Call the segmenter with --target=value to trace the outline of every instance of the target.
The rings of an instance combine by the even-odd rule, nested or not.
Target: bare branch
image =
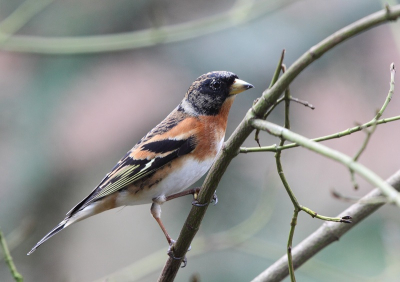
[[[283,137],[304,147],[327,157],[341,163],[350,169],[356,172],[371,184],[378,187],[389,200],[394,202],[398,206],[400,207],[400,194],[372,171],[355,161],[347,155],[315,142],[309,139],[270,122],[259,119],[255,119],[250,122],[255,127],[264,130],[273,135],[279,137]]]
[[[299,58],[278,80],[273,87],[264,91],[263,96],[250,110],[229,139],[228,139],[209,172],[204,182],[198,197],[199,203],[209,203],[222,177],[231,161],[239,152],[240,147],[253,130],[250,121],[257,117],[262,117],[265,113],[276,101],[283,92],[297,76],[305,68],[332,48],[344,41],[368,29],[386,22],[396,20],[400,15],[400,4],[390,8],[389,11],[385,9],[370,15],[338,31],[313,47]],[[176,257],[184,257],[190,245],[200,226],[202,220],[207,210],[207,206],[203,207],[192,207],[174,248]],[[181,265],[181,261],[168,258],[166,263],[162,271],[158,281],[173,281]]]
[[[391,101],[394,91],[394,87],[395,83],[394,79],[395,75],[395,67],[393,62],[390,66],[390,75],[391,77],[390,82],[390,86],[388,94],[383,105],[376,115],[370,122],[371,124],[372,122],[372,129],[368,130],[364,128],[364,130],[366,133],[366,137],[360,148],[353,158],[354,161],[358,161],[358,160],[361,155],[365,150],[373,133],[374,133],[377,125],[377,120],[381,117],[390,101]],[[355,179],[354,171],[350,169],[351,179],[352,182],[355,189],[358,189],[358,185]]]
[[[4,253],[4,258],[6,262],[15,281],[19,282],[23,282],[23,278],[22,276],[17,270],[10,253],[4,236],[1,230],[0,231],[0,243]]]
[[[284,48],[281,53],[281,55],[277,65],[273,76],[270,83],[269,88],[271,88],[275,83],[278,79],[281,72],[284,58],[286,50]],[[267,119],[267,118],[272,111],[285,99],[282,98],[280,99],[278,99],[274,105],[265,113],[263,119]],[[256,130],[254,139],[261,148],[259,137],[260,130]]]
[[[299,98],[290,97],[291,100],[297,103],[304,105],[304,106],[309,108],[313,110],[316,108],[311,104],[309,102],[298,99]]]
[[[274,2],[265,0],[261,1],[242,1],[227,11],[217,15],[185,23],[168,26],[157,27],[136,31],[124,33],[92,36],[68,37],[54,37],[50,38],[35,36],[12,36],[1,49],[9,51],[48,54],[77,54],[107,52],[134,49],[175,42],[191,39],[220,31],[234,27],[267,14],[275,12],[297,1],[293,0],[289,0]]]
[[[352,134],[356,132],[361,131],[366,128],[373,126],[374,124],[371,120],[370,122],[351,128],[345,130],[340,132],[325,136],[316,138],[311,140],[316,142],[320,142],[324,141],[343,137]],[[254,147],[250,148],[242,147],[240,149],[240,153],[266,152],[275,152],[293,148],[298,147],[300,145],[293,143],[282,146],[273,145],[261,147]],[[381,119],[374,123],[378,125],[395,121],[400,120],[400,116],[390,117],[392,118]]]
[[[55,0],[27,0],[21,4],[18,8],[5,19],[0,23],[0,46],[6,42],[9,38],[21,28],[30,20]]]
[[[333,222],[324,222],[321,227],[295,247],[292,251],[293,257],[293,261],[295,268],[298,268],[317,253],[332,243],[337,241],[347,232],[353,228],[353,227],[385,204],[380,201],[383,196],[379,189],[375,189],[340,214],[338,217],[342,217],[348,214],[352,215],[354,224],[337,224]],[[285,255],[251,281],[254,282],[274,282],[283,280],[289,273],[287,267],[287,256]],[[398,191],[400,191],[400,170],[387,179],[387,183],[392,186]]]

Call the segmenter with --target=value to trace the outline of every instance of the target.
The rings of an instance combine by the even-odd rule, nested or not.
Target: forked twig
[[[360,148],[353,158],[354,161],[358,161],[358,160],[361,155],[365,150],[373,133],[374,133],[377,125],[377,122],[384,112],[386,108],[391,100],[394,92],[394,88],[395,80],[394,82],[395,72],[395,67],[393,62],[390,66],[390,73],[391,77],[390,82],[390,86],[388,94],[383,105],[372,120],[369,122],[373,124],[370,130],[363,128],[366,133],[366,136]],[[351,180],[353,184],[354,189],[358,189],[358,185],[355,179],[355,175],[353,170],[350,167]]]

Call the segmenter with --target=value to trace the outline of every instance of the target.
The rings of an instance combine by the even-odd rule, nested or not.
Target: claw
[[[213,197],[211,201],[212,204],[213,202],[214,207],[218,202],[218,198],[216,192],[214,192]]]
[[[202,207],[206,206],[210,203],[206,203],[202,204],[197,201],[199,200],[194,200],[193,202],[192,200],[192,204],[193,206]]]
[[[193,197],[196,199],[192,201],[192,205],[199,207],[203,207],[208,205],[210,203],[206,203],[202,204],[198,202],[197,197]],[[214,204],[212,205],[216,205],[218,202],[218,198],[216,192],[214,192],[212,200],[209,202]]]
[[[186,267],[187,263],[187,259],[186,256],[185,256],[182,261],[182,263],[181,268],[182,268]]]
[[[352,217],[350,216],[345,216],[341,218],[340,222],[345,223],[352,223]]]
[[[171,239],[171,242],[168,249],[167,253],[169,257],[175,260],[182,260],[182,264],[181,268],[182,268],[186,267],[187,263],[187,259],[185,255],[182,259],[182,257],[175,257],[174,252],[174,246],[176,242],[176,241]],[[188,251],[192,250],[191,249],[191,246],[190,245]]]

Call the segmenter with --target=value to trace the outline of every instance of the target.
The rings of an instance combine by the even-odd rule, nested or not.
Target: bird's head
[[[252,85],[238,78],[238,76],[231,72],[223,71],[214,71],[202,75],[195,80],[189,88],[180,106],[187,112],[194,115],[217,115],[220,111],[224,103],[229,99],[233,99],[235,95],[254,87]]]

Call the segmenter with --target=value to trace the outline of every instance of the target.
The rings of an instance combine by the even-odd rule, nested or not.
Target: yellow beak
[[[239,79],[235,79],[235,80],[231,87],[230,88],[229,95],[235,95],[252,88],[254,88],[254,86],[244,81]]]

